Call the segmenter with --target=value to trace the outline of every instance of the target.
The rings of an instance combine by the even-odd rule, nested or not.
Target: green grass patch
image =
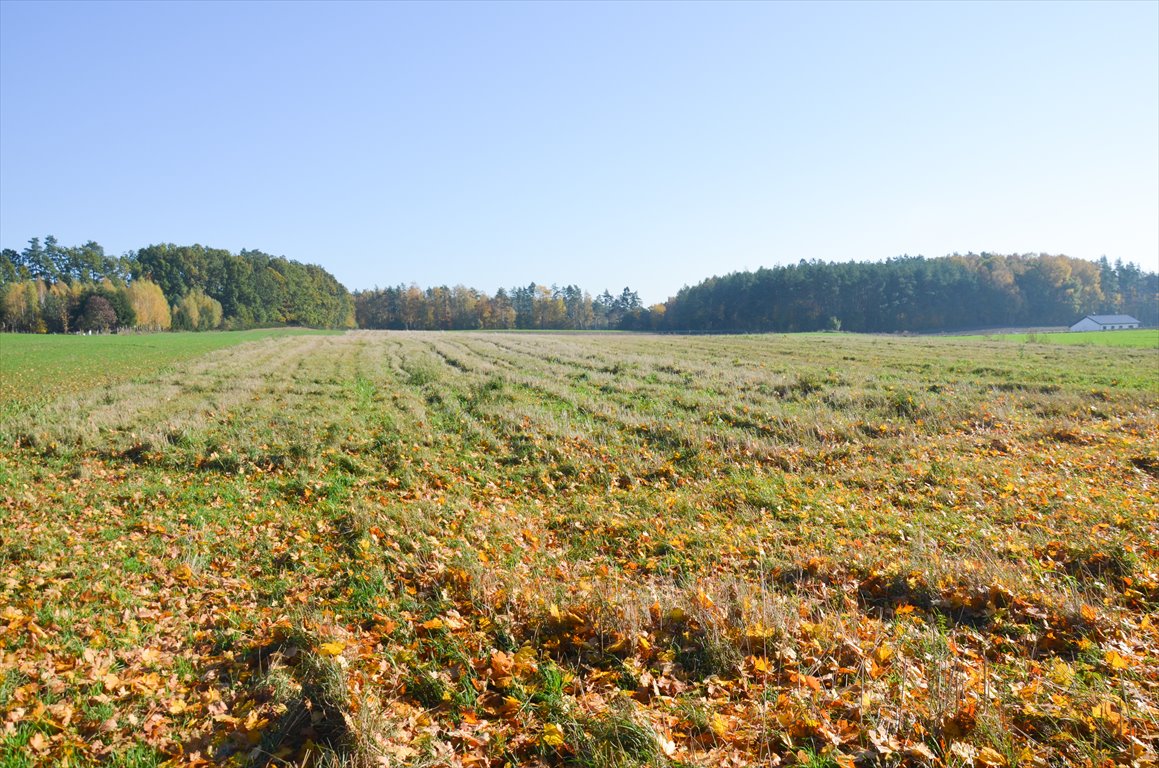
[[[999,340],[1020,343],[1071,345],[1151,349],[1159,350],[1159,328],[1108,331],[1098,331],[1002,334],[994,335],[988,334],[983,338],[993,338]]]
[[[153,373],[173,363],[243,343],[285,336],[339,332],[302,329],[257,329],[240,331],[97,335],[93,336],[72,335],[0,334],[0,403],[38,400],[90,388],[99,387]]]

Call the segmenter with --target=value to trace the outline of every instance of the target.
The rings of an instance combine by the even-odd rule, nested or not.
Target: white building
[[[1088,315],[1070,327],[1070,331],[1099,331],[1140,328],[1140,321],[1130,315]]]

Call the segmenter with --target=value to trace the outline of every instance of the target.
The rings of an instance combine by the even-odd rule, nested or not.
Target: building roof
[[[1133,317],[1128,315],[1087,315],[1086,317],[1101,325],[1138,324],[1140,321]]]

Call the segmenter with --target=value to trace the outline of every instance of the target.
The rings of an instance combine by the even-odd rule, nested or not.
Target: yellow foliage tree
[[[132,282],[127,289],[128,299],[136,315],[137,327],[148,330],[166,330],[170,328],[172,321],[171,311],[161,288],[155,283],[146,279],[140,279]]]
[[[184,330],[211,330],[220,326],[222,319],[222,307],[220,303],[199,290],[194,290],[187,294],[173,308],[173,327]]]
[[[47,329],[40,311],[48,289],[43,281],[28,280],[9,284],[4,290],[0,307],[0,327],[9,330],[39,333],[44,333]]]

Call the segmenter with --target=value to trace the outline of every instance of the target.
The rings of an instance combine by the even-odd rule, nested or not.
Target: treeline
[[[595,298],[575,285],[549,287],[532,283],[525,287],[499,288],[493,296],[465,286],[420,288],[416,285],[390,287],[358,292],[354,295],[357,323],[359,328],[407,330],[474,330],[478,329],[593,330],[602,329],[651,330],[651,312],[643,307],[637,293],[627,288],[615,297],[606,290]]]
[[[1069,325],[1088,313],[1132,314],[1146,326],[1159,326],[1159,275],[1122,262],[1090,261],[1055,255],[956,254],[942,258],[902,257],[879,262],[824,263],[815,261],[718,276],[684,289],[665,303],[646,308],[628,287],[616,296],[606,291],[594,297],[575,285],[501,288],[492,295],[465,286],[423,288],[402,285],[350,293],[324,269],[256,251],[231,252],[200,246],[153,245],[118,257],[107,255],[96,242],[66,248],[49,236],[42,242],[34,237],[23,251],[4,249],[0,258],[0,330],[36,332],[241,328],[270,325],[411,330],[548,329],[737,332],[843,330],[858,332],[923,332],[1009,326]]]
[[[189,330],[232,329],[271,325],[297,325],[328,328],[354,327],[354,297],[331,275],[322,268],[255,251],[232,252],[200,246],[153,245],[118,257],[107,255],[99,244],[91,241],[81,246],[64,247],[49,235],[42,243],[34,237],[21,252],[5,248],[0,256],[0,330],[65,333],[78,331],[143,330]]]
[[[1088,313],[1129,313],[1148,326],[1159,325],[1159,275],[1119,261],[1112,264],[1105,257],[1096,262],[1056,255],[967,254],[937,258],[903,257],[876,263],[833,263],[809,262],[714,277],[682,290],[663,306],[663,317],[651,317],[653,327],[668,331],[777,332],[840,330],[859,332],[922,332],[1008,326],[1048,326],[1072,324]]]

